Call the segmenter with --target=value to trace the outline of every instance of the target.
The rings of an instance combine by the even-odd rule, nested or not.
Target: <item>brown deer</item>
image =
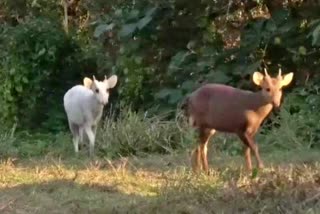
[[[261,88],[259,92],[254,92],[238,89],[230,86],[219,84],[207,84],[201,87],[188,96],[182,105],[182,108],[188,118],[190,124],[197,129],[199,136],[199,145],[192,151],[191,160],[193,171],[197,172],[202,169],[208,174],[207,145],[211,136],[217,131],[236,134],[244,144],[244,153],[246,161],[246,165],[248,170],[252,171],[251,150],[254,154],[259,168],[265,167],[259,155],[258,147],[255,142],[254,137],[262,123],[274,107],[279,109],[282,95],[282,87],[289,85],[293,78],[293,73],[289,73],[285,75],[281,75],[281,68],[276,78],[270,77],[266,69],[264,69],[265,75],[259,72],[254,72],[252,77],[255,84]]]

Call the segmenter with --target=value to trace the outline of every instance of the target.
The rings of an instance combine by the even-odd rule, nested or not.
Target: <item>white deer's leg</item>
[[[98,125],[92,125],[92,130],[95,136],[96,136],[97,126]]]
[[[73,141],[75,153],[78,154],[79,150],[79,138],[80,140],[79,130],[80,130],[78,125],[74,124],[73,123],[69,121],[69,125],[71,132],[73,136],[73,140],[72,138]]]
[[[79,139],[81,147],[79,148],[83,149],[85,143],[84,140],[84,127],[83,126],[79,126]]]
[[[86,125],[84,128],[85,131],[88,137],[89,141],[89,153],[91,157],[94,155],[94,149],[95,139],[95,135],[91,127],[91,126]]]

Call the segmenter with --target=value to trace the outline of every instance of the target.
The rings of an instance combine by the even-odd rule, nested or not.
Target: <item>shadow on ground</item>
[[[144,197],[133,194],[128,195],[123,193],[114,185],[81,184],[68,180],[61,179],[48,182],[31,184],[23,184],[8,188],[2,188],[0,191],[0,213],[6,214],[17,213],[27,214],[46,213],[97,213],[122,213],[130,210],[130,207],[138,203],[142,203],[144,201],[148,204],[148,197],[144,196]]]
[[[264,158],[268,166],[266,170],[258,173],[257,177],[253,178],[242,171],[243,160],[241,156],[234,157],[211,154],[210,162],[212,169],[212,175],[208,176],[191,174],[189,168],[188,153],[164,156],[158,155],[149,156],[144,158],[133,158],[110,161],[103,159],[93,161],[77,159],[64,161],[57,159],[8,160],[0,163],[0,213],[6,214],[13,213],[25,214],[38,213],[142,213],[279,213],[320,213],[320,168],[318,152],[301,151],[297,152],[264,154]]]

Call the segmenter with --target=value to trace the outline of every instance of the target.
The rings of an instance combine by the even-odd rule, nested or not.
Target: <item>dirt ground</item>
[[[24,214],[49,213],[145,213],[320,213],[320,156],[318,151],[294,151],[286,153],[282,152],[269,154],[261,154],[266,164],[266,169],[257,173],[254,177],[243,169],[244,163],[243,157],[236,156],[232,157],[221,154],[211,154],[210,160],[211,172],[210,176],[194,174],[190,171],[187,152],[163,156],[155,155],[142,158],[133,158],[111,161],[104,159],[90,160],[85,157],[62,159],[47,157],[41,159],[19,160],[2,160],[0,167],[0,213],[7,214],[15,213]]]

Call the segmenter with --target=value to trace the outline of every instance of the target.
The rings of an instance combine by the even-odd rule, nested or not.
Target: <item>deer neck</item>
[[[258,92],[254,93],[253,94],[253,100],[252,98],[253,104],[253,108],[257,115],[263,120],[268,116],[271,111],[273,107],[272,103],[271,103],[267,100],[266,99],[263,95],[261,91]]]

